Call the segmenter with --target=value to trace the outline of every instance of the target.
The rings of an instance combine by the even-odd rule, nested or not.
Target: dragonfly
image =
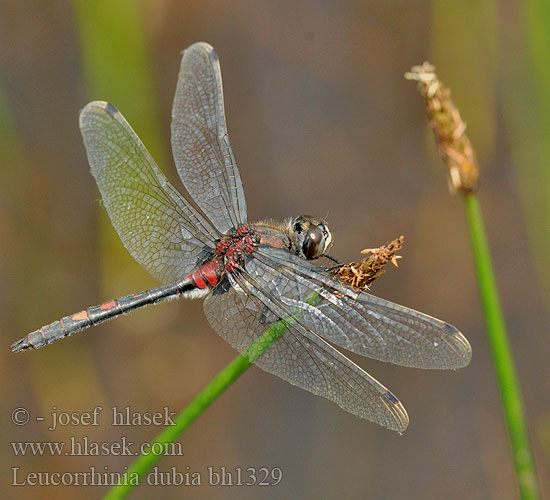
[[[451,324],[375,296],[340,281],[329,269],[318,264],[332,244],[332,235],[325,221],[305,214],[282,222],[267,220],[249,224],[243,183],[228,138],[219,58],[211,45],[202,42],[193,44],[183,52],[172,111],[171,142],[177,173],[200,211],[170,183],[121,113],[110,103],[95,100],[84,107],[78,119],[91,170],[112,225],[131,256],[164,285],[93,306],[35,330],[12,345],[13,352],[40,347],[143,306],[176,297],[204,298],[204,313],[215,331],[242,354],[272,325],[283,323],[285,333],[254,361],[258,367],[316,395],[326,398],[352,414],[401,433],[410,421],[400,399],[336,348],[341,348],[374,359],[408,367],[428,369],[457,369],[469,364],[472,349],[463,334]]]

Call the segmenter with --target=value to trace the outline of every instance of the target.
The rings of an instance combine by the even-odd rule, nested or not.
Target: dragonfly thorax
[[[235,229],[233,234],[225,236],[217,243],[216,248],[224,257],[224,264],[228,272],[233,272],[238,268],[244,266],[245,260],[245,255],[253,252],[260,242],[260,236],[253,226],[242,224]]]
[[[309,260],[318,258],[325,254],[332,242],[332,235],[326,224],[323,220],[314,218],[306,215],[301,215],[289,221],[288,230],[291,244],[290,251],[295,254]]]

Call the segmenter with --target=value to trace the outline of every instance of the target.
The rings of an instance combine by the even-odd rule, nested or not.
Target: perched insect
[[[219,60],[212,46],[198,42],[184,51],[172,113],[172,148],[177,169],[187,191],[201,209],[202,215],[170,184],[131,127],[113,105],[98,101],[89,103],[80,113],[80,126],[91,169],[112,224],[130,254],[159,281],[168,284],[91,307],[36,330],[12,345],[13,352],[39,347],[139,307],[177,296],[205,298],[204,309],[211,326],[241,354],[272,324],[283,321],[287,332],[254,362],[263,369],[313,393],[332,400],[347,411],[399,432],[408,427],[408,415],[399,400],[384,386],[333,347],[330,343],[368,357],[410,367],[454,370],[470,363],[471,347],[463,335],[450,324],[371,295],[341,282],[328,270],[312,262],[325,255],[333,239],[325,221],[303,215],[282,223],[270,222],[248,223],[244,189],[227,134]],[[306,300],[314,294],[317,301]]]

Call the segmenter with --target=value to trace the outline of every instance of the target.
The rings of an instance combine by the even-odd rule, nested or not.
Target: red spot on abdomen
[[[100,309],[103,310],[108,310],[114,307],[115,307],[116,304],[115,301],[111,301],[111,302],[106,303],[100,306]]]
[[[200,267],[197,271],[193,272],[191,276],[196,286],[200,289],[204,289],[208,287],[208,286],[213,287],[218,284],[221,273],[221,264],[214,262],[210,262]]]
[[[84,310],[80,312],[73,315],[71,318],[74,321],[78,321],[86,319],[88,316],[88,314],[86,310]]]
[[[214,287],[219,281],[221,273],[221,266],[216,262],[211,262],[200,267],[200,271],[202,275],[208,282],[211,287]]]
[[[202,276],[200,270],[196,270],[198,271],[193,272],[191,276],[192,279],[194,283],[199,289],[203,289],[207,287],[207,285]]]

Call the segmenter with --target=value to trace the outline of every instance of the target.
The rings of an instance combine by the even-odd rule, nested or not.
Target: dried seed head
[[[365,249],[360,253],[369,255],[358,263],[353,262],[349,264],[342,265],[333,271],[333,274],[339,278],[339,280],[348,285],[364,290],[368,289],[370,284],[378,277],[383,274],[385,265],[390,262],[397,267],[397,260],[402,257],[396,254],[402,247],[404,236],[400,237],[378,248]]]
[[[406,79],[417,81],[419,91],[424,97],[430,122],[430,126],[433,130],[438,151],[447,168],[449,176],[449,186],[451,191],[465,194],[477,191],[479,180],[479,168],[474,151],[468,138],[465,134],[466,126],[450,97],[450,90],[442,84],[435,72],[435,67],[425,61],[421,66],[415,66],[404,75]]]

